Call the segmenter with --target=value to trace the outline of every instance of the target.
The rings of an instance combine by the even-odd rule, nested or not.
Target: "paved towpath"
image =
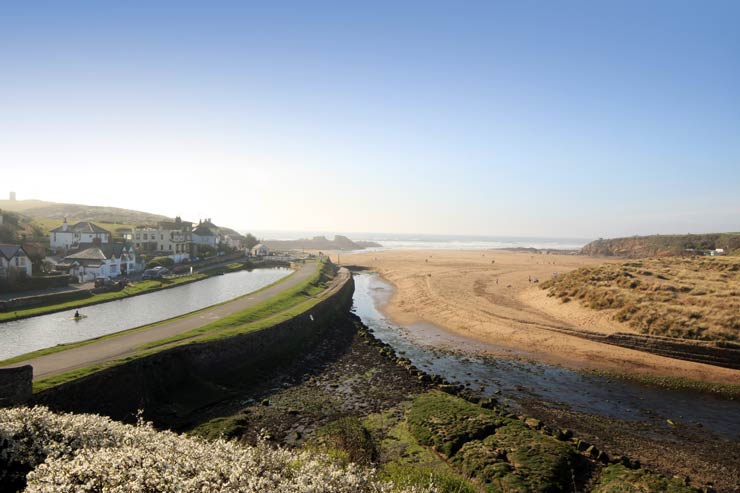
[[[189,331],[248,308],[273,297],[284,291],[305,281],[315,273],[317,268],[317,263],[305,263],[299,267],[297,271],[270,287],[200,311],[144,330],[130,332],[85,345],[12,364],[5,367],[16,367],[29,364],[33,366],[34,380],[40,379],[95,364],[120,358],[135,353],[140,346],[174,336]]]

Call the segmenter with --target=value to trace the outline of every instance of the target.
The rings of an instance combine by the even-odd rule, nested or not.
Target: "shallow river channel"
[[[73,310],[4,323],[0,323],[0,360],[59,344],[79,341],[101,336],[160,321],[224,302],[260,289],[292,273],[289,268],[264,268],[226,274],[152,293],[81,308],[80,312],[87,317],[78,321],[72,320]]]
[[[420,369],[469,386],[480,393],[482,397],[489,397],[499,392],[509,406],[516,409],[517,401],[533,398],[548,402],[551,406],[566,408],[581,412],[603,415],[624,420],[656,420],[699,424],[731,439],[740,439],[740,401],[722,399],[694,392],[667,390],[628,381],[616,380],[550,365],[527,361],[520,358],[505,358],[491,355],[500,348],[453,334],[431,324],[415,324],[405,327],[397,326],[378,310],[392,295],[393,287],[379,278],[376,274],[360,273],[355,275],[354,311],[379,339],[393,346],[397,353],[409,359]]]

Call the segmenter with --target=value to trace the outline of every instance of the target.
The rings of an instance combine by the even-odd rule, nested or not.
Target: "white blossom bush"
[[[388,492],[397,491],[392,484],[378,481],[373,470],[353,464],[343,467],[321,454],[270,447],[264,440],[253,447],[230,441],[220,440],[210,441],[153,429],[150,424],[141,422],[136,426],[122,424],[101,416],[54,413],[43,407],[0,409],[0,485],[19,481],[13,474],[27,474],[25,492],[61,492],[184,492],[253,492],[320,493]]]

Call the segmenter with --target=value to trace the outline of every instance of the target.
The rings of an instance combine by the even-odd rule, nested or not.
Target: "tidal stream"
[[[622,420],[650,420],[670,426],[667,421],[700,425],[734,440],[740,439],[740,401],[723,399],[697,392],[669,390],[624,380],[616,380],[584,372],[525,360],[526,353],[521,354],[522,358],[508,358],[491,355],[495,351],[500,354],[501,348],[454,334],[428,323],[417,323],[404,328],[392,322],[378,309],[390,300],[394,288],[375,274],[360,273],[355,275],[354,311],[379,339],[393,346],[398,354],[407,358],[420,369],[463,384],[478,392],[485,398],[500,393],[507,405],[517,410],[519,401],[532,398],[547,402],[551,406],[592,414],[603,415]]]

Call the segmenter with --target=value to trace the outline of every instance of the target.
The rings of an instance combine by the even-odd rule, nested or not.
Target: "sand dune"
[[[567,255],[550,255],[503,251],[409,251],[394,250],[342,255],[341,263],[361,265],[375,270],[396,287],[396,292],[384,310],[393,319],[402,325],[421,321],[430,322],[449,330],[506,348],[526,352],[534,359],[575,368],[590,368],[684,377],[719,383],[740,383],[740,371],[663,357],[643,352],[595,342],[549,330],[553,328],[577,329],[605,333],[634,331],[629,326],[610,319],[609,311],[595,311],[573,303],[563,304],[539,288],[539,283],[558,273],[563,273],[581,266],[604,262],[603,258]]]

